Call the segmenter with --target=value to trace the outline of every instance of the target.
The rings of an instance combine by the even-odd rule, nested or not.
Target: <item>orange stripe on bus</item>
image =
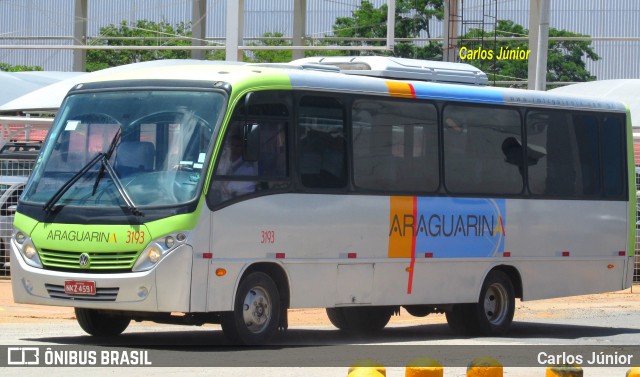
[[[405,218],[413,217],[414,213],[414,197],[390,197],[390,211],[389,234],[388,258],[411,258],[414,244],[414,231],[412,227],[406,227],[406,225],[412,226],[412,220],[405,221]]]
[[[407,83],[398,82],[390,81],[385,81],[388,88],[390,95],[396,97],[411,98],[415,98],[415,91],[412,85]]]

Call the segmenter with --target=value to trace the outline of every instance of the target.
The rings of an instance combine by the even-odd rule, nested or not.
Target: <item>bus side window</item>
[[[301,99],[299,110],[298,128],[299,136],[299,171],[302,184],[309,188],[342,188],[347,184],[346,163],[346,141],[344,135],[344,108],[335,98],[306,96]]]
[[[243,105],[237,107],[227,128],[223,143],[222,152],[217,158],[218,162],[208,196],[209,204],[216,205],[231,200],[264,191],[285,190],[290,187],[287,158],[288,154],[287,143],[288,117],[289,111],[286,103],[274,102],[273,97],[278,97],[278,92],[257,92],[252,95],[248,113],[248,118]],[[257,160],[248,161],[245,148],[244,133],[246,124],[256,125],[256,129],[259,135],[259,146],[257,150]]]
[[[527,152],[530,156],[533,146],[545,152],[537,164],[528,166],[529,188],[532,194],[564,198],[569,197],[578,198],[586,196],[596,196],[600,194],[601,188],[600,158],[598,152],[599,139],[598,132],[598,121],[594,115],[574,114],[565,111],[534,110],[527,112]]]
[[[624,169],[625,165],[624,156],[620,151],[625,149],[625,132],[622,118],[612,116],[608,116],[603,118],[601,125],[602,149],[603,174],[602,178],[604,189],[604,195],[608,198],[617,198],[624,197],[626,190],[624,182],[625,173]]]
[[[501,108],[493,106],[479,106],[464,104],[449,104],[444,107],[443,114],[444,167],[445,185],[448,191],[457,194],[520,194],[524,187],[522,171],[521,124],[519,112],[511,108]]]
[[[240,121],[232,121],[227,130],[227,134],[225,138],[222,151],[216,171],[218,178],[214,183],[214,189],[219,192],[220,201],[231,199],[235,197],[253,193],[256,189],[256,184],[255,179],[258,174],[258,164],[254,161],[245,161],[243,157],[243,123]]]
[[[438,135],[437,110],[433,104],[414,100],[393,100],[373,98],[364,98],[354,101],[352,109],[354,182],[357,188],[370,190],[404,192],[434,192],[439,186]]]

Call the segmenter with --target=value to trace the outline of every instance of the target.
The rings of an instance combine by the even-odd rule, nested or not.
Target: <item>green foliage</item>
[[[252,50],[252,57],[246,56],[245,57],[244,61],[250,62],[273,63],[290,62],[293,58],[292,50],[261,50]],[[247,45],[251,46],[290,46],[292,45],[291,41],[285,38],[283,32],[267,32],[262,35],[262,37],[267,38]],[[305,57],[316,56],[336,56],[343,55],[343,51],[337,50],[305,50]],[[315,45],[329,45],[328,42],[324,42]],[[305,44],[309,45],[308,40]]]
[[[278,62],[288,62],[292,60],[292,50],[273,50],[253,50],[253,59],[249,59],[250,61],[257,62],[275,63]],[[271,39],[264,39],[257,42],[248,44],[248,46],[291,46],[291,42],[284,38],[284,34],[280,32],[267,32],[262,35],[262,37]]]
[[[333,26],[333,35],[337,37],[362,39],[367,38],[386,38],[387,30],[387,16],[388,6],[384,4],[377,8],[368,0],[362,0],[360,6],[353,12],[351,17],[338,17]],[[427,37],[431,37],[430,21],[434,19],[443,20],[443,0],[398,0],[396,3],[395,38],[415,38],[420,36],[422,32],[426,33]],[[442,48],[440,43],[430,41],[421,47],[409,42],[399,42],[394,47],[393,56],[423,59],[439,59],[442,55]],[[387,41],[367,41],[361,40],[356,42],[364,46],[384,46]],[[352,45],[353,42],[340,42],[339,45]]]
[[[367,0],[363,0],[357,10],[352,12],[352,17],[338,17],[333,26],[333,33],[335,37],[348,38],[382,38],[386,37],[387,29],[387,5],[383,4],[380,8],[375,8],[373,4]],[[365,45],[382,46],[384,42],[367,42],[363,41],[362,44]],[[352,42],[340,42],[339,45],[350,45]]]
[[[549,41],[547,72],[547,82],[576,82],[591,81],[596,79],[586,68],[583,56],[596,62],[600,57],[594,52],[589,41]],[[473,65],[488,73],[490,80],[505,81],[521,80],[525,82],[528,75],[528,60],[510,60],[480,59],[462,60]],[[499,20],[496,27],[497,36],[528,36],[529,31],[520,25],[508,20]],[[485,38],[485,42],[495,35],[491,32],[486,32],[480,29],[471,29],[468,33],[460,37],[459,47],[465,46],[469,49],[477,48],[474,44],[481,38]],[[509,49],[514,50],[525,50],[530,49],[526,40],[516,41],[496,41],[494,58],[499,55],[501,50]],[[585,37],[586,35],[577,34],[565,30],[549,29],[549,37]],[[484,48],[487,49],[486,42]]]
[[[123,20],[118,26],[112,24],[101,28],[99,33],[104,39],[97,40],[93,45],[120,46],[191,46],[191,24],[182,22],[176,24],[175,26],[165,22],[156,22],[145,20],[138,20],[132,25]],[[171,59],[187,59],[191,57],[191,50],[88,50],[87,55],[87,71],[92,71],[127,64],[152,60]],[[215,53],[207,53],[206,59],[215,59]],[[109,39],[121,37],[135,37],[135,39]]]
[[[6,63],[1,63],[0,61],[0,71],[11,72],[32,71],[43,71],[43,68],[40,66],[35,66],[17,65],[13,65]]]
[[[596,61],[601,58],[592,50],[590,41],[552,41],[549,44],[547,81],[592,81],[597,79],[586,70],[584,57]],[[558,30],[554,28],[550,28],[549,33],[549,37],[589,37],[586,35],[578,34],[563,30]]]

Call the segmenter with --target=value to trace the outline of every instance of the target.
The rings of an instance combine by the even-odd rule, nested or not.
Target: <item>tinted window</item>
[[[248,113],[242,104],[235,110],[231,121],[227,128],[224,139],[222,151],[219,157],[210,193],[212,205],[231,199],[253,193],[260,190],[283,188],[289,187],[287,155],[288,106],[284,103],[278,102],[279,93],[275,92],[252,93]],[[257,144],[250,145],[249,138],[254,138]],[[254,131],[253,136],[249,136],[250,129]]]
[[[299,139],[299,163],[300,178],[303,185],[310,188],[340,188],[345,186],[347,182],[346,155],[346,148],[344,126],[344,108],[336,99],[328,97],[305,96],[300,100],[299,111],[298,131]]]
[[[475,107],[463,105],[449,105],[444,108],[443,117],[445,184],[447,190],[454,193],[501,194],[516,194],[523,191],[523,162],[520,116],[516,110],[488,107]]]
[[[439,185],[438,152],[437,110],[432,104],[416,102],[366,99],[355,101],[352,108],[354,175],[355,185],[361,188],[391,191],[436,191]]]
[[[538,195],[566,197],[592,196],[600,193],[600,171],[598,139],[598,121],[593,115],[583,115],[560,111],[536,111],[527,112],[527,149],[529,169],[529,188],[532,193]]]
[[[626,163],[625,165],[626,152],[624,128],[622,119],[618,117],[606,116],[603,120],[601,133],[602,143],[603,177],[603,184],[605,197],[621,197],[626,191],[624,182]]]

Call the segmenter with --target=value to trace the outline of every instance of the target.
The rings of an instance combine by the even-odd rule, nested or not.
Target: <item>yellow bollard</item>
[[[496,360],[490,357],[486,356],[474,359],[468,366],[467,371],[467,377],[503,377],[503,366]]]
[[[555,365],[557,366],[547,367],[545,377],[583,377],[583,372],[582,368],[576,365]]]
[[[405,377],[443,377],[443,368],[441,364],[434,359],[430,358],[418,358],[411,361],[406,367],[405,373]]]
[[[370,367],[356,367],[348,373],[348,377],[384,377],[384,375],[379,372],[376,368]]]
[[[627,371],[626,376],[627,377],[640,377],[640,367],[633,367]]]
[[[351,365],[348,371],[348,377],[386,377],[386,368],[380,363],[374,360],[365,359],[357,361]]]

